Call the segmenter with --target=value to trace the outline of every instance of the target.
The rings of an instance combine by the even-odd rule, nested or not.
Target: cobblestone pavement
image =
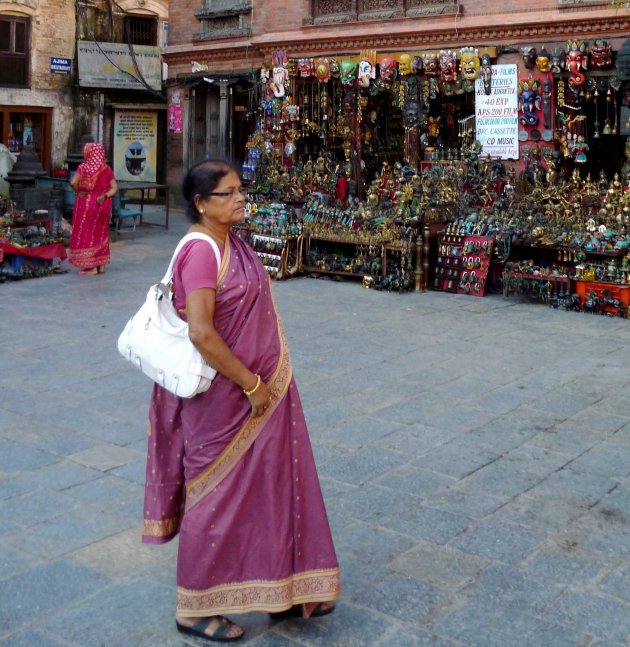
[[[287,332],[343,573],[343,594],[335,614],[318,620],[273,623],[263,613],[243,616],[247,645],[254,647],[417,647],[620,646],[630,644],[630,378],[628,360],[629,321],[559,311],[501,296],[478,298],[437,293],[397,295],[364,290],[359,284],[300,278],[274,285]],[[172,647],[204,643],[177,635],[174,624],[176,542],[159,547],[140,544],[147,407],[150,383],[117,355],[115,338],[141,302],[150,283],[159,278],[186,223],[176,211],[170,231],[148,228],[124,233],[112,246],[113,263],[102,277],[79,277],[76,272],[1,285],[0,386],[0,645],[14,647]]]

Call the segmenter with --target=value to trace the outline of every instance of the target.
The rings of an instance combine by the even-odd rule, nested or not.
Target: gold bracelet
[[[261,378],[259,374],[256,374],[257,381],[256,384],[253,389],[249,390],[243,389],[243,393],[248,397],[252,396],[257,390],[260,386],[261,382]]]

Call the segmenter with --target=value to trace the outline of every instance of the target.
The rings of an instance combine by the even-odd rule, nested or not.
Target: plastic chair
[[[120,232],[123,220],[123,219],[130,218],[132,219],[132,232],[135,232],[137,223],[142,219],[142,211],[134,209],[130,209],[122,206],[120,193],[118,191],[112,199],[112,220],[117,236]]]

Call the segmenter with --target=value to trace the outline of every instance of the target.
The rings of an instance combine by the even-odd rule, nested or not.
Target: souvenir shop
[[[489,291],[526,294],[557,307],[626,315],[630,298],[628,247],[630,243],[630,144],[630,41],[568,39],[534,47],[463,47],[458,49],[392,53],[366,50],[350,55],[294,59],[286,51],[275,51],[261,70],[249,109],[256,115],[256,128],[247,141],[243,177],[248,188],[250,214],[242,230],[273,276],[280,279],[301,274],[355,278],[367,288],[401,291],[434,289],[483,297]]]

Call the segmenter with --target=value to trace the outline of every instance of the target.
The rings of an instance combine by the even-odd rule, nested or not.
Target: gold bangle
[[[256,374],[257,381],[256,384],[253,389],[249,390],[243,389],[243,393],[248,397],[249,397],[255,393],[260,386],[261,382],[261,378],[259,374]]]

